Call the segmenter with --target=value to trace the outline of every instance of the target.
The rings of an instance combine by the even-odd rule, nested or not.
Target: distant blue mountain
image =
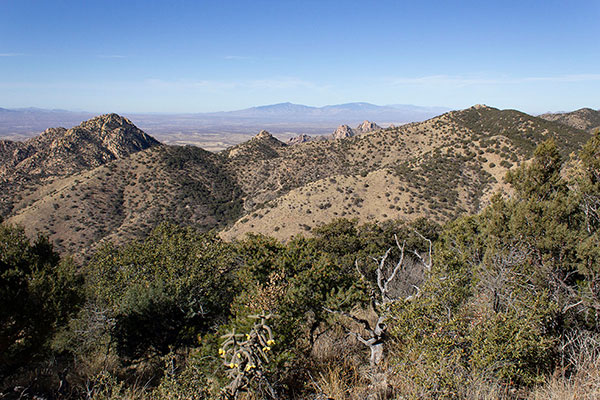
[[[398,123],[419,121],[433,117],[449,110],[443,107],[423,107],[412,105],[402,105],[398,104],[381,106],[363,102],[349,103],[319,107],[314,107],[286,102],[249,108],[241,110],[196,115],[221,117],[259,119],[280,120],[290,122],[312,122],[323,121],[345,123],[354,123],[365,120],[374,120],[378,122],[394,122]]]
[[[253,107],[246,109],[232,111],[211,113],[198,113],[205,115],[231,116],[240,117],[257,117],[265,115],[278,115],[303,114],[310,114],[319,108],[287,102],[283,103]]]
[[[152,113],[127,113],[125,114],[141,128],[151,134],[166,134],[170,133],[207,131],[214,132],[251,132],[257,129],[269,129],[274,132],[322,133],[329,132],[341,124],[355,125],[367,120],[383,125],[422,121],[443,113],[449,109],[440,107],[425,107],[398,104],[381,106],[363,102],[358,102],[316,107],[286,102],[249,108],[240,110],[209,113],[161,114]],[[38,134],[48,128],[60,126],[70,128],[94,116],[94,113],[69,111],[56,109],[32,108],[8,109],[0,108],[0,136],[15,138],[25,138]]]

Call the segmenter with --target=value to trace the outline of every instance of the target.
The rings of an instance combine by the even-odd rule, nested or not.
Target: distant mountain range
[[[449,110],[444,107],[424,107],[412,105],[388,105],[382,106],[361,102],[315,107],[286,102],[277,104],[254,107],[236,111],[213,113],[207,115],[240,118],[285,120],[290,122],[311,121],[333,122],[354,124],[367,119],[371,120],[376,119],[382,122],[391,122],[402,123],[419,121],[433,117]]]
[[[244,134],[231,145],[248,139],[263,128],[275,134],[285,134],[294,135],[307,133],[312,134],[329,134],[340,124],[358,124],[365,120],[373,121],[381,125],[399,124],[426,120],[447,111],[445,107],[424,107],[412,105],[391,105],[381,106],[362,102],[316,107],[290,103],[288,102],[233,111],[206,113],[187,113],[173,114],[151,113],[126,113],[125,115],[143,130],[168,143],[186,143],[199,144],[203,142],[189,135],[208,134]],[[22,140],[36,135],[50,127],[62,127],[69,128],[97,114],[87,112],[75,112],[64,110],[50,110],[34,108],[10,109],[0,108],[0,138]]]
[[[383,127],[427,120],[448,111],[448,108],[397,104],[381,106],[363,102],[359,102],[315,107],[287,102],[248,108],[240,110],[208,113],[190,113],[172,114],[150,113],[125,114],[133,123],[145,132],[152,135],[165,144],[189,144],[198,146],[210,151],[219,151],[231,146],[247,141],[262,130],[267,130],[284,143],[307,134],[313,138],[320,135],[329,136],[341,125],[355,126],[367,120]],[[50,127],[61,127],[70,128],[97,115],[89,112],[33,108],[10,109],[0,108],[0,139],[22,141],[35,136]],[[548,113],[539,117],[577,128],[592,131],[600,125],[600,111],[587,108],[566,113]]]

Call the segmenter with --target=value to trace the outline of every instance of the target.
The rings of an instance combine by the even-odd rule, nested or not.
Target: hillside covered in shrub
[[[561,398],[566,392],[578,398],[596,398],[600,393],[600,135],[596,133],[565,171],[565,157],[552,139],[539,143],[531,161],[509,171],[506,178],[513,195],[496,194],[481,212],[451,219],[441,224],[426,219],[360,224],[355,220],[337,219],[313,229],[310,237],[298,235],[284,243],[258,233],[226,243],[215,233],[163,222],[144,239],[100,246],[89,262],[79,268],[67,256],[60,257],[43,235],[31,242],[19,226],[3,223],[0,233],[0,398],[92,399],[259,399],[540,398]]]

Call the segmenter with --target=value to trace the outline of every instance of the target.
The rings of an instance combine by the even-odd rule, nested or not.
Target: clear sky
[[[600,0],[404,1],[252,0],[248,1],[0,0],[0,108],[36,107],[107,112],[196,112],[229,110],[287,101],[316,106],[358,101],[380,104],[409,104],[463,108],[478,103],[535,113],[590,107],[600,109]]]

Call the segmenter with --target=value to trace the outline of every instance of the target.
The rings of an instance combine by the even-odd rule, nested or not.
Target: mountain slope
[[[358,218],[362,222],[397,218],[414,219],[424,215],[441,222],[462,213],[479,211],[496,190],[507,190],[502,179],[509,168],[528,159],[537,143],[553,136],[565,156],[576,150],[591,136],[588,132],[511,110],[501,110],[484,106],[476,106],[465,110],[450,112],[423,122],[378,130],[339,140],[318,140],[287,146],[264,130],[248,141],[218,153],[211,153],[196,147],[159,145],[118,116],[102,116],[73,130],[53,129],[26,143],[0,142],[0,156],[10,155],[4,163],[2,206],[8,221],[24,225],[31,236],[46,231],[61,250],[85,257],[100,242],[107,240],[119,242],[143,237],[159,222],[169,220],[181,224],[192,224],[204,229],[223,229],[222,236],[231,240],[248,232],[261,232],[285,239],[338,217]],[[45,147],[31,143],[48,143]]]
[[[127,119],[114,114],[107,114],[90,119],[71,129],[59,128],[50,128],[37,137],[21,142],[0,141],[0,216],[6,216],[11,212],[14,201],[10,194],[33,190],[37,186],[57,178],[70,175],[105,164],[108,162],[126,157],[133,153],[161,144],[139,129]]]
[[[588,108],[583,108],[572,112],[564,113],[549,113],[541,115],[539,117],[550,121],[562,123],[562,124],[584,130],[591,130],[600,127],[600,110],[595,110]]]
[[[565,156],[578,148],[590,137],[587,132],[538,118],[513,110],[501,110],[484,106],[475,106],[466,110],[451,112],[426,121],[334,141],[301,143],[284,149],[279,157],[266,160],[252,160],[240,167],[237,176],[241,186],[247,195],[245,202],[246,215],[224,233],[224,237],[231,239],[248,232],[255,231],[274,235],[282,239],[309,229],[336,217],[357,217],[363,222],[392,218],[415,218],[426,215],[441,222],[460,213],[478,211],[496,190],[507,190],[502,179],[509,168],[528,159],[536,145],[553,136]],[[261,171],[258,178],[252,171]]]
[[[564,156],[581,148],[589,136],[585,131],[532,116],[516,110],[500,110],[482,105],[477,105],[461,111],[451,112],[447,114],[453,121],[471,130],[478,136],[502,135],[511,140],[524,155],[529,155],[539,143],[550,138],[555,140]]]
[[[32,193],[25,196],[21,203],[17,204],[18,211],[7,221],[23,225],[28,233],[33,236],[38,232],[47,232],[60,250],[79,255],[89,255],[100,241],[109,240],[119,243],[128,240],[143,238],[158,223],[167,220],[184,225],[192,224],[206,230],[224,225],[239,215],[241,208],[241,193],[236,183],[222,167],[218,156],[199,148],[172,146],[155,146],[151,148],[111,162],[105,165],[68,176],[39,187]]]

